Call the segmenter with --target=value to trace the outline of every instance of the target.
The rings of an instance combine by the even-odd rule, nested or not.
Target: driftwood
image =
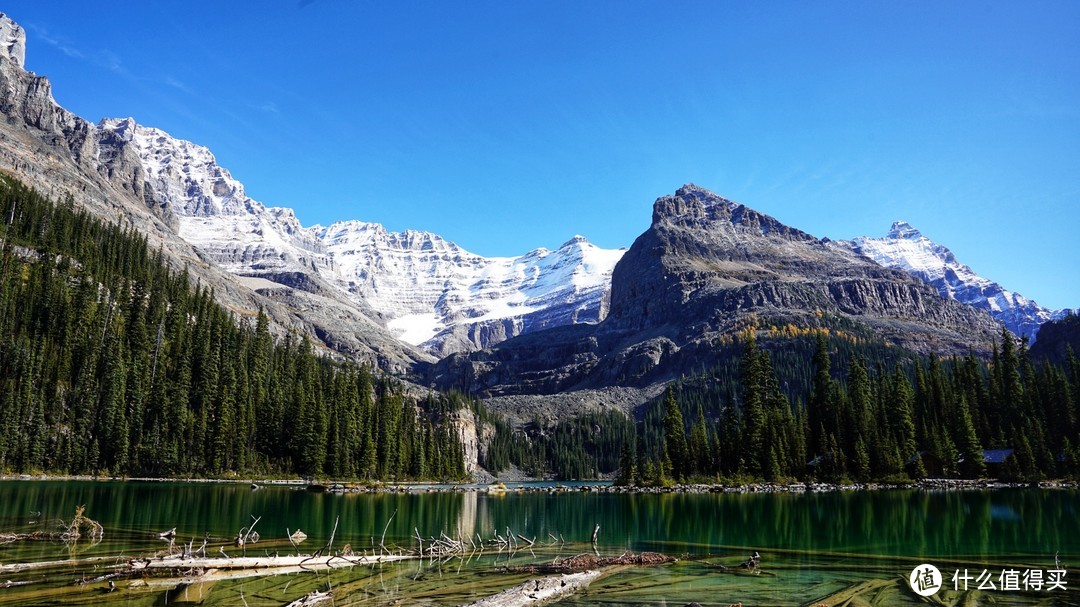
[[[60,533],[36,531],[29,533],[0,533],[0,544],[12,543],[17,541],[30,540],[52,541],[60,539]]]
[[[896,586],[897,584],[896,580],[890,579],[884,580],[871,580],[853,584],[845,588],[828,595],[803,604],[803,607],[819,607],[822,605],[847,605],[852,603],[857,597],[877,592],[885,588]]]
[[[76,508],[75,516],[70,524],[67,525],[60,538],[66,541],[76,541],[80,539],[84,533],[94,542],[100,542],[104,534],[104,527],[99,523],[89,518],[84,515],[85,507],[81,505]],[[64,526],[62,520],[60,525]]]
[[[471,607],[527,607],[555,600],[566,596],[586,587],[592,582],[602,576],[603,572],[596,570],[591,570],[555,576],[533,579],[499,593],[468,604]]]
[[[557,559],[549,564],[529,565],[507,568],[508,571],[517,572],[550,574],[555,573],[572,573],[593,570],[603,567],[623,565],[644,566],[658,565],[677,561],[678,559],[661,553],[647,552],[636,554],[628,551],[617,557],[597,557],[591,554],[584,553],[565,559]]]
[[[0,533],[0,544],[3,544],[26,540],[75,542],[86,536],[95,544],[102,540],[104,533],[104,528],[97,522],[84,515],[85,506],[77,506],[74,517],[69,524],[61,520],[56,523],[61,530],[54,532],[38,531],[27,533]]]
[[[319,565],[331,568],[373,564],[411,559],[416,557],[407,555],[345,556],[334,555],[328,556],[308,556],[223,557],[196,557],[184,558],[179,556],[154,559],[132,560],[128,564],[132,570],[181,570],[185,571],[195,569],[254,569],[263,570],[284,567],[306,567]]]
[[[313,607],[332,604],[333,598],[330,592],[314,591],[288,604],[286,607]]]
[[[754,573],[759,573],[759,567],[761,559],[760,553],[756,551],[743,562],[736,567],[733,568],[719,563],[705,563],[708,565],[723,571],[744,570]]]
[[[31,570],[47,569],[56,567],[76,565],[83,565],[110,562],[116,562],[116,556],[103,556],[101,557],[92,557],[80,559],[69,559],[53,561],[43,561],[23,563],[16,563],[0,565],[0,573],[16,573]]]

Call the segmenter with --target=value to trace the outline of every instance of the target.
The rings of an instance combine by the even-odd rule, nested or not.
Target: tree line
[[[0,424],[0,471],[103,474],[165,477],[279,474],[364,479],[456,479],[465,476],[461,438],[450,421],[469,405],[459,394],[414,395],[396,380],[377,376],[368,367],[336,362],[317,354],[307,338],[289,335],[275,342],[263,311],[240,317],[217,304],[212,288],[193,284],[186,270],[174,272],[134,228],[104,222],[75,207],[71,199],[56,204],[9,177],[0,177],[0,215],[4,222],[0,269]]]
[[[538,421],[517,429],[461,394],[419,393],[368,368],[321,357],[307,338],[289,334],[275,341],[262,310],[242,317],[217,304],[212,289],[192,282],[186,270],[173,271],[135,228],[100,221],[67,200],[55,204],[7,176],[0,179],[0,471],[134,475],[163,477],[279,474],[364,479],[462,479],[465,456],[455,421],[472,415],[495,430],[481,450],[481,463],[494,473],[514,465],[535,476],[590,478],[618,473],[621,481],[648,484],[678,480],[909,479],[929,475],[976,477],[993,474],[1016,480],[1080,475],[1080,364],[1070,348],[1062,357],[1037,363],[1023,342],[1003,331],[990,359],[921,357],[874,341],[853,325],[759,328],[752,325],[724,340],[718,365],[683,378],[633,420],[619,412],[589,413],[546,426]],[[1000,470],[987,470],[984,449],[1013,449]]]
[[[485,412],[481,419],[493,428],[494,432],[487,444],[480,463],[491,473],[497,474],[513,465],[535,478],[548,477],[565,480],[594,479],[612,475],[619,469],[622,445],[635,435],[634,422],[620,411],[612,410],[603,412],[590,412],[559,421],[549,428],[541,420],[534,420],[517,429],[500,416]]]
[[[774,354],[759,345],[756,336],[772,332],[745,329],[736,341],[740,351],[721,368],[673,383],[662,399],[647,410],[635,436],[623,446],[619,478],[624,483],[653,484],[690,480],[887,480],[902,481],[929,476],[976,478],[993,475],[1012,481],[1080,476],[1080,363],[1070,348],[1062,364],[1034,362],[1023,341],[1004,330],[988,362],[970,355],[950,358],[905,356],[894,349],[852,350],[851,341],[832,339],[823,331],[771,340],[785,362],[785,374],[778,373],[773,364]],[[984,459],[984,450],[1012,450],[997,469],[989,470]],[[813,354],[791,357],[790,352],[811,349]],[[834,361],[842,355],[848,364],[838,370]]]

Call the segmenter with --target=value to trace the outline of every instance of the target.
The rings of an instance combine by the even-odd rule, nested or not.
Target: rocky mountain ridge
[[[579,387],[643,387],[668,378],[682,365],[700,366],[720,338],[751,318],[820,325],[822,315],[854,324],[878,337],[918,351],[984,350],[995,329],[988,317],[940,297],[926,285],[897,270],[864,239],[859,245],[818,238],[692,184],[655,201],[652,226],[628,250],[604,251],[578,235],[554,250],[538,249],[516,257],[484,258],[434,234],[416,231],[390,232],[382,225],[354,220],[305,228],[291,209],[266,206],[252,199],[208,149],[126,119],[105,119],[94,126],[53,102],[49,80],[24,70],[25,32],[7,17],[0,16],[0,109],[8,118],[0,128],[0,164],[47,193],[71,193],[76,201],[104,217],[130,222],[165,250],[172,265],[191,269],[196,280],[214,287],[221,301],[243,318],[265,307],[279,331],[304,331],[332,349],[401,373],[451,355],[430,370],[434,383],[490,394],[546,394]]]
[[[266,206],[246,196],[243,185],[218,163],[208,148],[172,137],[158,129],[144,127],[129,118],[101,120],[98,129],[128,143],[137,155],[157,202],[177,217],[178,233],[229,272],[318,293],[335,290],[367,315],[380,320],[397,338],[437,355],[482,348],[524,332],[577,322],[597,322],[604,317],[610,274],[623,251],[603,250],[577,235],[556,250],[536,249],[518,257],[488,258],[471,253],[433,233],[417,231],[390,232],[376,222],[343,221],[327,226],[303,227],[292,209]]]
[[[1051,310],[976,273],[968,266],[959,262],[951,250],[934,242],[906,222],[897,220],[883,238],[858,237],[841,244],[885,267],[901,269],[935,287],[942,296],[987,311],[1016,335],[1035,339],[1042,324],[1050,320],[1063,318],[1071,310]]]
[[[429,376],[435,384],[490,396],[550,394],[609,386],[643,388],[672,379],[687,369],[705,367],[717,358],[723,339],[748,326],[793,325],[847,330],[923,353],[988,352],[1001,326],[985,313],[940,296],[934,289],[904,272],[880,266],[846,247],[787,226],[774,218],[693,185],[686,185],[673,194],[655,200],[652,225],[632,245],[613,271],[610,315],[599,324],[568,326],[514,338],[487,350],[448,357],[430,368]]]
[[[180,218],[143,163],[123,129],[98,127],[61,107],[53,100],[49,79],[25,70],[25,31],[9,17],[0,12],[0,114],[0,168],[47,195],[60,199],[67,198],[108,222],[122,222],[145,234],[152,247],[161,249],[165,261],[178,271],[186,268],[193,281],[214,289],[217,299],[241,320],[254,318],[260,308],[266,311],[277,334],[292,332],[308,335],[334,352],[367,361],[386,371],[404,372],[431,357],[391,337],[381,325],[331,288],[317,294],[277,284],[248,286],[220,268],[205,253],[179,236]]]

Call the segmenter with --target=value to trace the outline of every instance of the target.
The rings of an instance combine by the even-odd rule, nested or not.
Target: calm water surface
[[[101,545],[22,541],[0,545],[0,563],[154,553],[167,545],[153,536],[175,526],[180,541],[200,543],[208,533],[215,552],[219,544],[236,555],[228,540],[257,517],[261,541],[249,547],[249,554],[291,553],[286,531],[303,530],[309,537],[302,549],[312,552],[328,541],[336,519],[335,550],[348,543],[355,552],[372,551],[385,531],[385,545],[415,549],[415,535],[491,538],[508,532],[536,540],[532,548],[522,545],[513,554],[489,550],[442,562],[420,562],[219,582],[200,589],[127,587],[106,594],[103,584],[72,587],[73,580],[102,574],[83,565],[47,575],[0,573],[0,585],[9,580],[35,583],[0,590],[0,604],[41,605],[283,605],[315,589],[335,588],[336,605],[459,605],[521,582],[528,576],[504,572],[507,565],[545,562],[593,550],[587,543],[595,524],[600,524],[598,552],[614,557],[626,550],[663,552],[685,558],[675,565],[629,569],[607,576],[564,603],[582,605],[683,605],[695,600],[705,605],[803,605],[864,583],[868,602],[921,604],[897,582],[920,563],[935,563],[949,579],[956,568],[998,573],[1005,568],[1053,569],[1056,554],[1064,566],[1080,563],[1080,493],[1070,490],[1024,489],[932,492],[920,490],[794,494],[728,494],[486,493],[316,494],[278,485],[253,492],[247,485],[68,481],[0,481],[0,532],[23,533],[54,529],[56,519],[69,520],[79,504],[107,530]],[[966,597],[975,604],[1076,604],[1076,590],[1050,592],[985,592]],[[756,549],[763,554],[759,575],[720,570],[715,564],[736,565]],[[947,603],[965,597],[943,593]]]

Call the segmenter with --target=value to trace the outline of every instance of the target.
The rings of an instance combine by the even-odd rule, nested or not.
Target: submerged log
[[[53,561],[44,561],[21,563],[15,563],[0,565],[0,573],[16,573],[31,570],[47,569],[57,567],[69,567],[79,565],[114,562],[118,559],[114,556],[104,556],[102,557],[92,557],[80,559],[68,559]]]
[[[534,579],[496,594],[468,604],[469,607],[527,607],[562,598],[588,586],[592,582],[601,577],[604,573],[598,570],[590,570],[581,572]]]
[[[175,556],[156,559],[134,560],[129,563],[133,570],[177,569],[181,570],[202,569],[256,569],[260,570],[284,567],[299,567],[320,565],[328,567],[342,567],[358,565],[367,565],[417,558],[411,555],[340,556],[339,555],[323,556],[302,555],[298,556],[230,557],[189,557]]]
[[[59,531],[54,532],[38,531],[27,533],[0,533],[0,544],[3,544],[26,540],[51,541],[62,541],[66,543],[72,543],[76,542],[85,535],[94,543],[100,542],[104,534],[104,528],[97,522],[84,515],[85,506],[77,506],[75,515],[71,522],[58,521]]]
[[[896,580],[888,579],[884,580],[871,580],[855,583],[847,587],[833,593],[803,604],[803,607],[818,607],[821,605],[848,605],[858,597],[875,593],[886,587],[894,586],[897,584]]]
[[[331,604],[333,600],[332,594],[329,592],[314,591],[288,604],[284,607],[313,607]]]
[[[619,566],[647,566],[663,564],[678,561],[675,557],[653,552],[646,552],[639,554],[626,552],[617,557],[598,557],[592,554],[584,553],[565,559],[556,559],[553,563],[547,564],[528,565],[508,568],[509,571],[532,573],[571,573],[597,569],[602,567]]]

